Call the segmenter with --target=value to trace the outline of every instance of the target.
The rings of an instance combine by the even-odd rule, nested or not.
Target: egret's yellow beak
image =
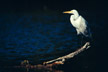
[[[64,11],[66,12],[62,12],[65,13],[72,13],[72,11]]]

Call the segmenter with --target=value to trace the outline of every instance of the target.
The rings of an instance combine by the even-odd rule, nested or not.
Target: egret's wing
[[[87,37],[91,37],[91,34],[90,29],[88,25],[88,23],[81,15],[81,23],[80,21],[81,25],[80,23],[81,26],[80,26],[82,29],[83,35]]]

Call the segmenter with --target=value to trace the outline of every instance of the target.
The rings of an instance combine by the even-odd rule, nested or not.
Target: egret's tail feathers
[[[80,33],[81,32],[77,29],[76,28],[77,34],[78,36]]]

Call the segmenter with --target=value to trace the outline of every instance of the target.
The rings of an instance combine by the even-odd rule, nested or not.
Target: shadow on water
[[[47,72],[47,70],[45,70],[29,69],[29,70],[21,68],[19,69],[13,68],[8,67],[11,66],[19,65],[21,61],[25,60],[25,59],[30,61],[31,64],[38,64],[43,62],[49,60],[62,56],[77,49],[78,45],[77,44],[77,38],[75,29],[72,26],[68,20],[69,20],[69,16],[57,13],[58,12],[48,12],[42,13],[40,12],[39,14],[35,13],[28,13],[24,14],[22,13],[18,13],[10,14],[0,15],[0,67],[7,67],[5,68],[0,68],[1,72],[28,72]],[[92,71],[96,65],[97,64],[93,64],[95,60],[98,60],[95,57],[96,57],[95,52],[97,50],[96,45],[93,44],[92,48],[70,60],[66,62],[66,64],[60,68],[62,70],[49,70],[52,72],[63,72],[69,70],[73,72],[81,71],[82,72],[87,72]],[[95,20],[95,16],[91,19],[92,16],[87,16],[91,18],[86,18],[90,21],[94,36],[94,41],[97,40],[98,42],[98,39],[95,31],[96,28],[100,28],[100,26],[96,24]],[[93,59],[94,58],[94,60],[90,60]],[[93,54],[90,53],[92,52]],[[83,15],[83,12],[82,13]],[[98,32],[97,33],[98,35]]]

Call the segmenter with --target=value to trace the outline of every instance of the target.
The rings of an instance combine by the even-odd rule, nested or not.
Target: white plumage
[[[69,11],[62,12],[64,13],[68,13],[73,15],[70,16],[70,21],[73,26],[74,27],[75,27],[78,35],[81,34],[82,34],[87,37],[90,37],[90,30],[88,29],[86,20],[80,15],[79,14],[77,10],[73,10]]]

